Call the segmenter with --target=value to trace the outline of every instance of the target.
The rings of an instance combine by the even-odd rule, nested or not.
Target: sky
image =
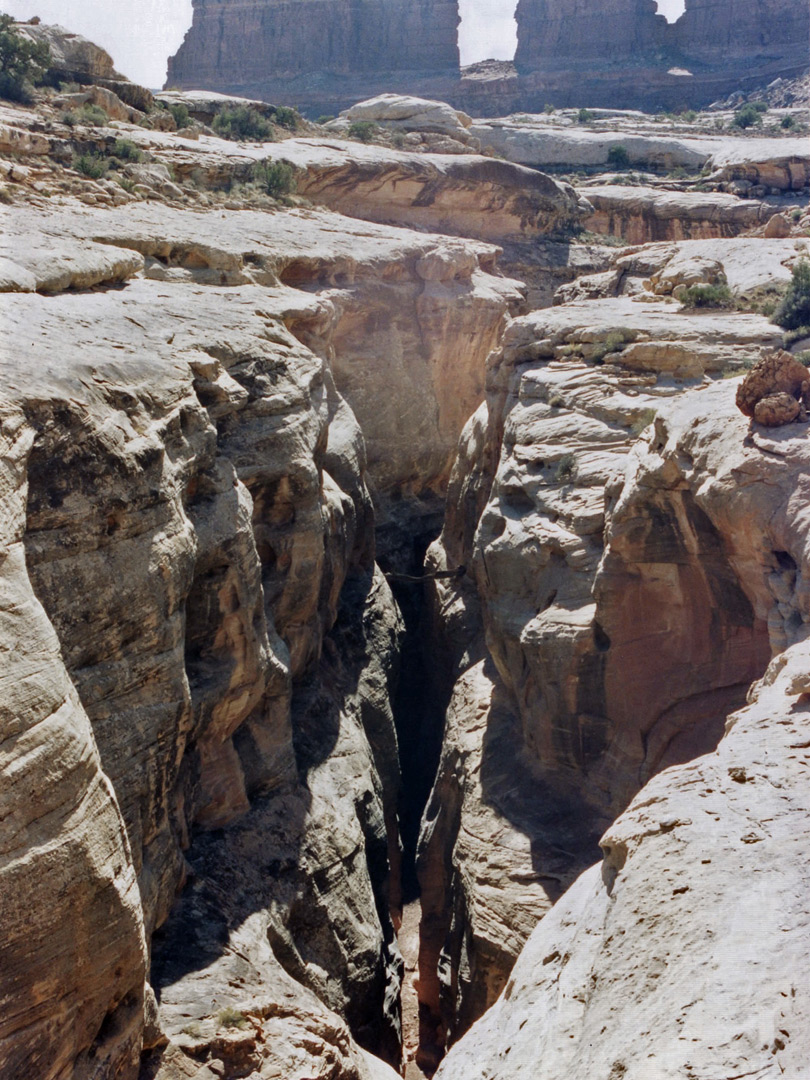
[[[133,80],[152,89],[160,88],[165,82],[167,58],[176,52],[191,22],[192,12],[191,0],[0,0],[0,10],[19,19],[27,19],[38,14],[45,23],[58,23],[89,38],[106,49],[112,56],[118,70]],[[513,16],[517,0],[460,0],[462,19],[459,37],[462,63],[467,64],[487,58],[512,59],[516,46],[516,28]],[[672,22],[682,13],[685,0],[657,0],[659,11]]]

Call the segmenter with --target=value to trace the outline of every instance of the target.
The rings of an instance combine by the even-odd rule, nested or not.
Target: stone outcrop
[[[786,634],[758,581],[772,571],[771,555],[747,549],[739,533],[747,505],[741,500],[728,521],[717,497],[708,505],[698,476],[668,467],[657,480],[629,486],[634,460],[660,444],[671,398],[694,398],[693,416],[721,390],[687,389],[700,379],[742,369],[745,358],[763,356],[779,342],[778,331],[762,317],[732,313],[694,316],[639,296],[570,303],[513,321],[489,364],[487,402],[466,427],[450,487],[444,532],[427,556],[430,569],[473,566],[475,583],[435,582],[434,616],[457,677],[437,780],[423,820],[419,857],[423,912],[420,966],[424,1060],[434,1066],[446,1044],[457,1039],[502,990],[526,927],[543,915],[596,852],[596,837],[654,774],[716,746],[728,712],[738,705]],[[717,383],[733,405],[733,387]]]
[[[41,716],[56,715],[35,737],[71,741],[61,772],[50,766],[48,786],[56,809],[91,799],[92,816],[74,816],[75,843],[55,815],[35,827],[74,860],[63,904],[37,888],[26,854],[33,825],[14,842],[4,975],[20,980],[20,1007],[3,1026],[3,1072],[23,1076],[47,1053],[39,1075],[56,1077],[91,1053],[113,1075],[134,1076],[141,1043],[150,1051],[146,1075],[168,1080],[209,1059],[270,1076],[280,1071],[359,1080],[386,1074],[352,1039],[396,1062],[400,966],[392,920],[398,908],[397,743],[390,708],[401,624],[388,588],[373,568],[374,541],[365,447],[355,416],[333,381],[363,387],[362,366],[394,354],[407,380],[408,363],[436,368],[431,395],[454,364],[455,412],[439,418],[439,398],[419,400],[418,423],[435,424],[442,450],[411,442],[392,455],[394,415],[377,418],[390,452],[373,451],[379,491],[442,483],[456,434],[482,390],[459,381],[461,359],[474,375],[468,341],[493,344],[515,286],[489,274],[496,252],[485,245],[352,223],[327,212],[191,214],[153,204],[115,215],[71,201],[36,214],[20,206],[7,214],[4,263],[13,292],[3,299],[8,342],[4,383],[20,463],[8,472],[18,559],[5,564],[24,595],[26,565],[40,603],[12,600],[9,617],[29,626],[30,648],[19,648],[21,701],[9,700],[12,739],[29,716],[28,655],[44,666]],[[24,984],[32,924],[53,927],[42,961],[66,1019],[43,1040]],[[45,782],[34,738],[27,798]],[[420,323],[434,350],[433,360],[412,353]],[[161,1005],[144,984],[144,940],[151,940],[151,980]],[[94,949],[76,952],[82,918]]]
[[[623,489],[609,511],[609,543],[625,548],[639,526],[639,510],[672,487],[677,472],[728,545],[730,561],[754,606],[767,618],[776,656],[744,708],[730,717],[717,752],[668,770],[652,780],[602,837],[603,863],[587,872],[535,929],[497,1004],[450,1053],[437,1075],[445,1078],[648,1076],[651,1069],[663,1075],[800,1075],[807,1053],[807,993],[794,976],[809,956],[803,901],[807,864],[791,855],[806,827],[807,648],[803,626],[806,599],[800,583],[807,556],[807,531],[795,499],[806,481],[806,440],[785,429],[746,440],[746,421],[734,409],[732,389],[720,382],[711,389],[691,392],[658,416],[652,438],[635,453]],[[609,579],[617,568],[609,547],[604,570]]]
[[[637,65],[640,58],[653,54],[662,47],[667,24],[663,16],[658,15],[654,0],[605,0],[596,6],[581,0],[564,0],[558,4],[550,0],[520,0],[516,12],[518,28],[518,46],[514,62],[519,73],[524,73],[564,66],[593,75],[593,67],[612,64]]]
[[[600,234],[619,237],[633,245],[666,240],[705,239],[736,236],[767,221],[771,215],[771,208],[752,199],[740,199],[731,194],[716,192],[685,192],[615,185],[589,186],[578,190],[594,210],[583,222],[587,229]]]
[[[526,82],[525,97],[548,89],[554,104],[577,104],[570,98],[578,80],[579,103],[647,108],[669,96],[670,101],[699,104],[720,96],[719,86],[728,86],[727,92],[770,81],[774,77],[797,74],[807,68],[807,39],[810,23],[806,6],[799,1],[763,3],[752,0],[737,4],[687,0],[685,14],[673,25],[668,24],[651,0],[605,0],[595,7],[580,0],[565,0],[557,5],[546,0],[520,0],[516,13],[519,41],[514,63]],[[662,82],[657,91],[654,85],[656,74]],[[528,107],[539,110],[542,106],[534,103]]]

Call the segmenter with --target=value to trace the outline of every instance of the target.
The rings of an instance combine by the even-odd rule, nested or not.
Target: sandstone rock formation
[[[194,0],[194,23],[177,55],[170,60],[168,86],[217,90],[276,101],[287,94],[311,113],[347,108],[354,101],[390,91],[439,97],[478,116],[541,109],[548,100],[558,105],[608,105],[625,108],[706,104],[743,87],[763,85],[775,77],[793,76],[807,69],[808,14],[800,0],[712,4],[705,0],[688,0],[686,12],[674,26],[668,25],[652,0],[601,0],[595,7],[580,0],[521,0],[517,10],[518,44],[514,70],[483,77],[479,71],[459,72],[457,34],[459,18],[457,0],[399,0],[359,4],[356,0],[249,0],[236,6],[220,0]]]
[[[603,863],[587,872],[540,924],[520,958],[499,1002],[450,1053],[437,1075],[443,1078],[643,1076],[693,1071],[707,1075],[800,1075],[807,1056],[808,997],[791,972],[802,969],[808,958],[807,925],[802,906],[805,866],[790,854],[801,841],[807,809],[804,780],[807,648],[803,628],[804,594],[799,583],[807,555],[807,534],[796,501],[806,470],[806,440],[785,430],[746,444],[744,419],[734,412],[728,389],[720,382],[711,390],[693,391],[656,421],[654,438],[637,453],[612,513],[611,537],[631,536],[642,501],[648,505],[652,488],[662,491],[683,467],[703,509],[733,543],[731,559],[755,606],[767,615],[778,655],[742,710],[731,717],[718,751],[655,777],[602,838]],[[774,486],[773,455],[778,454],[779,483]]]
[[[469,153],[467,118],[436,101],[365,102],[412,150],[343,139],[346,121],[270,144],[231,144],[195,126],[185,137],[161,104],[147,117],[97,75],[72,103],[97,102],[110,122],[63,122],[66,95],[47,88],[34,109],[0,105],[2,400],[0,404],[0,604],[6,692],[0,715],[0,917],[0,1073],[11,1080],[238,1080],[392,1080],[402,1063],[400,917],[421,883],[420,1063],[430,1071],[453,1042],[445,1074],[496,1077],[545,1074],[599,1077],[685,1071],[801,1075],[805,1046],[807,937],[801,845],[806,534],[805,372],[760,310],[808,251],[798,196],[807,178],[788,139],[682,140],[707,168],[712,193],[607,185],[586,178],[580,191],[518,164]],[[693,311],[678,303],[690,285],[723,282],[732,296],[724,310]],[[577,234],[583,215],[615,232],[668,239],[622,248]],[[790,236],[764,238],[759,199],[783,207]],[[265,181],[274,164],[291,164],[298,187],[281,194]],[[648,140],[653,122],[623,115],[605,121]],[[413,974],[415,909],[407,907],[407,963]],[[209,91],[192,96],[206,121],[220,100]],[[776,656],[747,709],[726,721]],[[415,828],[435,768],[414,867]],[[743,980],[732,973],[733,950],[750,960]],[[753,235],[716,237],[743,226],[756,207]],[[221,4],[230,19],[256,8]]]
[[[489,366],[487,405],[467,425],[451,487],[444,533],[429,555],[430,566],[473,565],[475,584],[436,582],[436,617],[459,671],[437,782],[423,821],[419,865],[424,898],[419,990],[433,1047],[458,1037],[502,989],[520,942],[521,929],[543,913],[592,856],[597,836],[652,775],[716,745],[727,716],[770,657],[767,608],[724,545],[737,526],[708,513],[696,479],[665,471],[659,486],[638,488],[632,504],[624,477],[633,461],[632,448],[660,442],[659,411],[707,372],[720,373],[772,348],[780,337],[764,318],[733,313],[694,317],[655,303],[624,299],[571,303],[514,320]],[[482,626],[496,672],[476,674],[476,638]]]
[[[28,485],[25,553],[39,598],[59,686],[54,627],[70,674],[92,728],[84,769],[102,778],[91,832],[76,843],[120,848],[120,858],[93,867],[65,899],[92,921],[98,897],[119,896],[105,931],[118,949],[115,975],[99,962],[84,1019],[53,1033],[50,1062],[76,1061],[92,1048],[124,1076],[138,1055],[143,1021],[143,932],[152,937],[152,979],[161,999],[159,1026],[147,1038],[152,1076],[182,1076],[191,1059],[251,1063],[262,1076],[294,1067],[361,1079],[369,1069],[337,1011],[366,1046],[397,1060],[399,963],[389,911],[397,912],[397,750],[389,704],[400,622],[385,582],[373,575],[374,540],[363,439],[350,409],[335,389],[329,356],[350,385],[354,367],[400,348],[400,363],[426,363],[391,321],[364,330],[375,306],[430,325],[430,340],[494,341],[514,286],[484,272],[496,254],[485,246],[351,223],[325,212],[271,216],[187,214],[153,205],[113,217],[71,201],[38,215],[38,241],[31,212],[19,206],[4,231],[10,282],[31,292],[6,294],[3,319],[10,343],[4,385],[20,417],[22,446],[34,445],[15,483]],[[413,474],[440,486],[456,431],[481,391],[470,385],[441,422],[447,430],[434,466],[378,455],[378,487],[414,485]],[[89,954],[61,966],[51,959],[72,942],[76,924],[62,918],[47,957],[55,995],[75,1000]],[[22,1017],[4,1031],[8,1069],[30,1070],[39,1041]],[[21,887],[17,903],[30,921],[39,901]],[[80,290],[133,278],[124,293]],[[434,357],[437,372],[462,353],[455,345]],[[418,410],[419,422],[436,423],[437,402]],[[69,771],[53,797],[69,799]],[[189,890],[178,907],[174,896],[190,873]],[[24,947],[11,929],[8,949]]]

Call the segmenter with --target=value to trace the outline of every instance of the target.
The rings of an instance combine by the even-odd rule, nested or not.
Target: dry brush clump
[[[796,421],[803,421],[807,419],[810,406],[810,371],[791,354],[782,350],[776,350],[762,358],[745,377],[737,389],[736,405],[744,415],[765,426],[779,426]]]

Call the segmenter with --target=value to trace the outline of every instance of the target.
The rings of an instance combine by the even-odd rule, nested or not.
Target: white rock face
[[[471,126],[472,120],[464,113],[443,102],[396,94],[384,94],[356,104],[340,115],[351,122],[362,120],[394,125],[405,130],[415,130],[436,131],[452,135],[462,134]]]

